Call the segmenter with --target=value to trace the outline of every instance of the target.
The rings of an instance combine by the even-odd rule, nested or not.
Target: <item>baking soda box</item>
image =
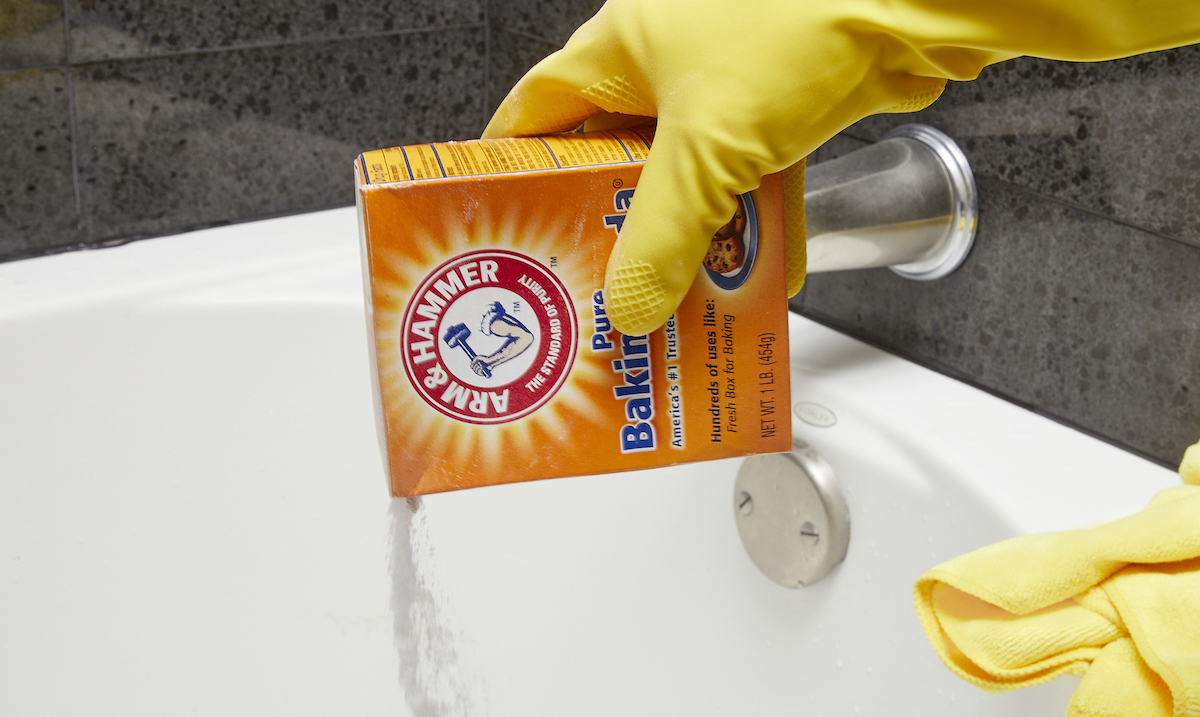
[[[614,330],[607,315],[603,285],[607,259],[632,202],[653,129],[420,145],[366,152],[356,162],[359,213],[380,438],[393,496],[407,496],[535,479],[619,471],[791,449],[782,189],[777,177],[767,177],[761,188],[740,198],[736,216],[716,235],[691,291],[664,327],[648,335],[626,336]]]

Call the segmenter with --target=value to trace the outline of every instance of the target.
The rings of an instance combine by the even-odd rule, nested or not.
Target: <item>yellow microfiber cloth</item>
[[[1084,675],[1066,715],[1077,716],[1200,717],[1200,446],[1189,447],[1179,471],[1186,485],[1163,490],[1139,513],[1097,528],[1017,537],[984,548],[942,564],[923,574],[914,587],[916,608],[927,635],[942,661],[963,679],[989,692],[1003,692],[1045,682],[1064,674]]]

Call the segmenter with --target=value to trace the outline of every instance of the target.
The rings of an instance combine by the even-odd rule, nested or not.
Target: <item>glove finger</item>
[[[563,54],[566,50],[560,50],[545,59],[529,71],[510,91],[489,122],[482,135],[483,139],[549,134],[573,130],[601,109],[596,104],[581,96],[580,90],[589,84],[582,85],[573,77],[584,73],[586,68],[572,67],[570,59]]]
[[[735,182],[712,148],[702,144],[695,133],[672,129],[660,123],[628,214],[607,265],[604,300],[613,326],[626,335],[645,334],[666,323],[692,285],[715,232],[731,219],[737,206],[733,195],[754,188],[762,177]]]
[[[588,118],[599,113],[617,113],[626,115],[657,116],[657,110],[649,88],[636,71],[607,13],[604,8],[573,35],[564,48],[541,61],[517,83],[499,107],[483,133],[484,138],[557,133],[575,129]]]

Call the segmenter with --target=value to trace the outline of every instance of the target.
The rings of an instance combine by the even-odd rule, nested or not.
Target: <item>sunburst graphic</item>
[[[588,341],[593,323],[592,292],[600,287],[609,246],[579,248],[581,207],[568,202],[555,206],[533,201],[507,202],[499,209],[478,203],[434,202],[415,212],[411,196],[401,203],[393,196],[391,207],[386,196],[377,197],[369,235],[380,235],[384,221],[388,236],[403,236],[403,241],[370,241],[370,264],[377,363],[393,492],[400,496],[515,481],[544,467],[563,464],[569,445],[579,440],[582,427],[608,423],[613,407],[602,405],[605,394],[611,397],[613,374],[606,366],[610,356],[592,353]],[[533,412],[509,422],[481,425],[461,422],[436,410],[415,390],[406,371],[401,337],[409,300],[434,269],[461,254],[491,249],[520,253],[546,266],[568,290],[578,328],[570,373],[552,397]]]

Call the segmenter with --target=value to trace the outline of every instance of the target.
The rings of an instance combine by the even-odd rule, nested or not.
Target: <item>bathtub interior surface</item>
[[[0,708],[2,714],[395,714],[404,712],[391,633],[386,496],[376,444],[367,377],[353,216],[344,213],[250,225],[0,266],[0,315],[0,534],[4,571],[0,597]]]
[[[2,714],[620,714],[1057,715],[1065,711],[1073,680],[1000,696],[982,694],[946,672],[926,643],[912,609],[911,582],[935,563],[1011,535],[1081,526],[1130,514],[1177,479],[1170,471],[795,316],[791,319],[793,401],[819,403],[838,419],[830,428],[796,421],[798,433],[826,457],[841,480],[851,508],[851,545],[846,561],[815,587],[788,591],[759,574],[741,547],[731,511],[737,460],[633,473],[538,482],[426,496],[417,511],[388,498],[374,435],[354,210],[338,210],[0,266],[0,707]]]

